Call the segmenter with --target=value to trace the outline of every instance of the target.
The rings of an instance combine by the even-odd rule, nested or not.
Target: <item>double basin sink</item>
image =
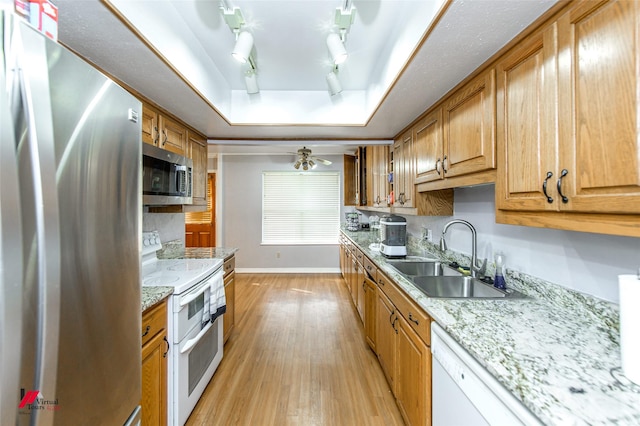
[[[497,299],[504,298],[525,297],[520,293],[509,289],[505,291],[470,276],[465,275],[443,263],[435,260],[389,260],[388,263],[403,275],[413,282],[415,286],[427,296],[437,298],[488,298]]]

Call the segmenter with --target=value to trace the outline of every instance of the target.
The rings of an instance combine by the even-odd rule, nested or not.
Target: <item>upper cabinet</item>
[[[444,100],[438,107],[427,114],[413,126],[413,134],[414,150],[416,154],[415,181],[420,192],[466,185],[494,182],[496,162],[495,145],[495,114],[496,108],[495,99],[495,71],[493,68],[483,72]]]
[[[639,3],[632,1],[594,1],[574,3],[556,19],[526,39],[499,61],[497,81],[498,91],[498,159],[500,167],[496,192],[497,221],[506,223],[615,234],[640,236],[640,142],[638,136],[640,47]]]
[[[142,138],[143,142],[159,147],[183,156],[187,156],[187,128],[180,123],[162,114],[158,110],[146,103],[143,104],[142,133]]]
[[[389,165],[389,146],[385,145],[373,145],[366,147],[366,160],[367,164],[366,169],[367,173],[366,177],[367,181],[366,188],[368,192],[367,196],[368,206],[379,207],[388,207],[389,185],[388,181]]]
[[[413,136],[411,128],[395,140],[393,148],[393,181],[394,201],[393,205],[397,207],[414,207],[414,197],[415,193],[414,178],[414,167]]]
[[[191,158],[193,162],[193,169],[192,174],[193,180],[192,195],[193,205],[207,206],[207,184],[208,154],[206,138],[192,131],[188,131],[188,138],[189,158]]]

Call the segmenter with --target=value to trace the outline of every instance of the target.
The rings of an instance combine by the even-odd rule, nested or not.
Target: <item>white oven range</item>
[[[158,232],[143,233],[142,263],[142,286],[174,286],[174,292],[169,301],[169,307],[167,335],[171,346],[168,355],[168,386],[167,397],[168,425],[183,425],[186,421],[213,375],[223,356],[223,317],[219,316],[212,321],[212,315],[216,309],[214,298],[217,291],[224,291],[222,259],[157,259],[156,252],[162,247]]]

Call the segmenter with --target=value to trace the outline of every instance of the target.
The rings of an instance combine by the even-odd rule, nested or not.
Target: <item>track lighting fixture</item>
[[[330,33],[327,37],[326,41],[332,61],[336,66],[342,63],[348,58],[348,54],[344,46],[342,38],[338,34],[334,33]]]
[[[232,56],[238,61],[242,63],[247,63],[249,60],[253,46],[253,37],[250,32],[244,31],[237,31],[236,34],[236,42],[234,48],[232,52]]]
[[[342,87],[337,75],[337,66],[332,71],[327,74],[326,77],[330,94],[333,96],[342,92]]]
[[[259,88],[257,80],[257,77],[255,69],[251,69],[245,72],[245,79],[246,89],[248,94],[255,94],[259,92]]]

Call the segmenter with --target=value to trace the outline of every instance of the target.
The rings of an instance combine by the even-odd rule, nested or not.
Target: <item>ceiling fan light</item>
[[[330,93],[332,97],[333,96],[337,94],[342,92],[342,87],[336,73],[332,71],[326,75],[326,78]]]
[[[294,168],[297,169],[299,169],[301,165],[301,160],[297,160],[295,164],[294,163]]]
[[[347,59],[348,55],[343,43],[339,35],[335,33],[332,33],[327,36],[326,42],[333,62],[336,65],[343,63]]]
[[[314,161],[313,160],[309,160],[309,162],[308,162],[310,167],[313,169],[315,169],[316,165]]]
[[[238,33],[236,41],[234,48],[232,52],[232,56],[238,61],[242,63],[246,63],[249,59],[250,54],[253,47],[253,36],[248,31],[242,31]]]
[[[304,172],[305,171],[307,171],[309,167],[309,163],[306,161],[305,160],[302,164]]]

